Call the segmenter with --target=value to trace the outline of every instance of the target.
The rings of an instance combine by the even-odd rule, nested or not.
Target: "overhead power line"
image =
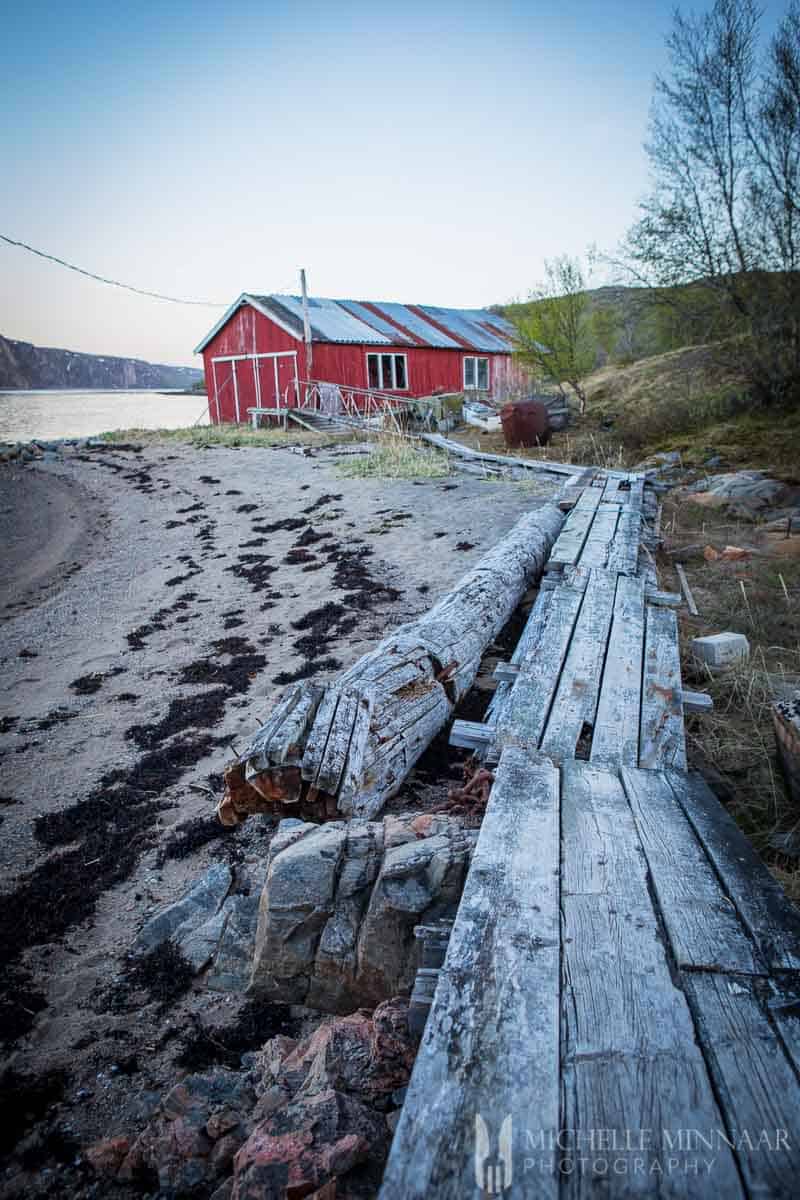
[[[0,234],[0,240],[28,251],[33,254],[99,282],[113,286],[144,296],[179,304],[197,306],[222,308],[228,306],[226,303],[183,299],[135,287],[116,280],[110,279],[89,271],[67,262],[58,257],[35,248],[25,243]]]

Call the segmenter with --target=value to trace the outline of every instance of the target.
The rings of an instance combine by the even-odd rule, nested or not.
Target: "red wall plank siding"
[[[211,422],[232,422],[237,420],[236,395],[238,391],[238,421],[248,421],[247,409],[260,403],[262,407],[275,407],[274,360],[260,360],[258,367],[258,388],[252,361],[236,362],[236,389],[231,362],[212,362],[221,357],[290,351],[296,352],[298,378],[306,378],[305,344],[249,305],[243,305],[203,350]],[[437,391],[458,392],[463,391],[463,358],[473,352],[459,349],[353,344],[313,343],[311,379],[364,389],[368,387],[367,358],[368,353],[406,354],[408,389],[396,394],[400,397],[420,397]],[[524,386],[524,376],[509,354],[477,354],[489,358],[491,395],[499,398]],[[294,378],[294,359],[279,358],[279,393],[282,397]]]

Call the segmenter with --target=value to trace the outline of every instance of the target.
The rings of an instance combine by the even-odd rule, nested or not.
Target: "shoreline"
[[[199,981],[165,1004],[128,979],[126,957],[141,926],[214,862],[263,863],[273,825],[255,818],[234,831],[224,829],[213,814],[230,748],[250,736],[290,679],[329,680],[375,645],[387,631],[429,608],[518,518],[552,494],[463,475],[412,481],[340,478],[336,446],[195,447],[163,441],[124,450],[113,446],[5,470],[4,517],[12,524],[26,506],[15,562],[25,569],[25,551],[39,541],[47,561],[38,580],[12,579],[10,587],[33,587],[34,603],[3,599],[0,660],[7,683],[0,713],[0,753],[4,759],[1,924],[10,959],[2,1008],[14,1018],[1,1065],[33,1083],[63,1072],[64,1085],[54,1115],[43,1114],[29,1136],[44,1138],[54,1122],[69,1125],[76,1150],[115,1132],[136,1130],[148,1120],[141,1097],[159,1094],[178,1076],[180,1052],[197,1019],[228,1029],[247,1013],[245,996],[206,992]],[[56,508],[62,531],[74,505],[83,506],[87,524],[64,551],[46,534],[45,512]],[[46,1191],[38,1159],[36,1172],[19,1163],[3,1184],[33,1197]],[[57,1166],[61,1196],[79,1197],[85,1178],[70,1160]],[[411,781],[407,798],[429,785]]]

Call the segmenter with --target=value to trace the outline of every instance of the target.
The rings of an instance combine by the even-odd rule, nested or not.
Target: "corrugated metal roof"
[[[503,337],[499,332],[495,334],[486,329],[485,320],[492,315],[482,310],[462,310],[429,306],[420,306],[422,310],[463,342],[478,350],[490,352],[501,352],[510,350],[509,337]]]
[[[415,339],[402,331],[384,317],[375,312],[371,309],[382,307],[369,302],[372,308],[366,306],[368,302],[361,302],[349,300],[343,300],[338,302],[354,315],[388,337],[396,344],[411,345],[419,344]]]
[[[348,343],[391,344],[392,339],[381,333],[347,310],[339,301],[325,298],[309,297],[308,302],[310,323],[312,331],[312,340],[325,342]],[[278,295],[270,297],[288,310],[299,319],[302,328],[302,297]]]
[[[421,345],[443,348],[461,348],[457,342],[405,305],[391,302],[371,302],[377,308],[391,319],[406,328]]]
[[[319,342],[433,347],[488,353],[511,352],[513,327],[503,318],[486,310],[466,310],[428,306],[409,306],[395,302],[343,300],[308,297],[312,341]],[[301,297],[293,295],[243,293],[198,346],[196,352],[200,352],[243,304],[251,303],[300,341],[303,337],[303,314]]]

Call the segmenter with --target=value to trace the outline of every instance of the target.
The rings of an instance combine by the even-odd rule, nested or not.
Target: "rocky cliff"
[[[60,349],[39,347],[29,343],[8,339],[0,335],[0,389],[78,388],[84,389],[187,388],[203,379],[200,369],[152,364],[141,360],[79,353]]]

